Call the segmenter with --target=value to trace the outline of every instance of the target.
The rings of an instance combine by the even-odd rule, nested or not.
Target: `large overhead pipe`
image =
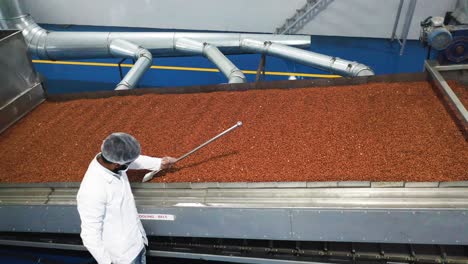
[[[250,39],[245,39],[241,41],[241,49],[249,52],[266,54],[269,55],[279,57],[290,60],[309,66],[332,72],[345,76],[367,76],[374,75],[374,73],[368,66],[355,62],[345,60],[338,58],[312,52],[268,41],[262,41]]]
[[[130,88],[134,86],[138,80],[150,65],[151,57],[162,57],[187,56],[194,55],[176,46],[187,39],[200,43],[210,43],[203,48],[203,54],[217,65],[223,73],[228,77],[230,82],[244,82],[246,77],[230,62],[222,54],[239,54],[247,52],[259,52],[288,59],[314,67],[332,71],[347,76],[354,76],[373,75],[372,70],[367,66],[291,47],[310,47],[310,37],[302,35],[241,34],[235,33],[205,33],[161,32],[48,32],[35,23],[31,16],[23,12],[18,0],[0,0],[0,29],[14,29],[21,30],[32,55],[42,59],[58,60],[63,59],[81,59],[119,57],[123,56],[110,47],[119,43],[137,53],[124,55],[137,58],[137,62],[124,79],[118,86],[118,89]],[[126,41],[124,45],[122,41]]]
[[[247,38],[253,38],[263,40],[267,40],[300,47],[306,47],[310,45],[310,37],[304,36],[280,36],[264,34],[211,33],[141,32],[49,32],[37,25],[30,15],[23,13],[19,0],[0,0],[0,29],[17,29],[22,31],[31,54],[41,59],[57,60],[64,59],[74,59],[107,58],[111,57],[134,58],[138,61],[117,86],[116,90],[132,89],[145,72],[151,65],[153,56],[167,57],[172,56],[182,56],[193,55],[182,49],[177,49],[176,44],[179,39],[190,39],[195,42],[211,44],[204,45],[201,53],[218,66],[222,73],[226,75],[230,83],[245,82],[245,77],[240,70],[231,63],[223,54],[238,54],[243,52],[240,48],[240,40]]]
[[[114,57],[131,58],[137,59],[135,63],[131,69],[117,86],[114,90],[125,90],[134,88],[138,81],[146,71],[150,67],[152,63],[152,57],[151,53],[147,50],[135,44],[125,40],[113,40],[109,46],[109,51]]]
[[[176,50],[174,47],[176,41],[181,38],[191,39],[203,43],[209,43],[215,46],[226,54],[237,54],[244,53],[240,48],[240,41],[249,38],[264,41],[271,41],[277,43],[299,47],[308,47],[310,44],[310,37],[302,35],[289,36],[283,35],[226,33],[200,33],[178,32],[53,32],[45,30],[35,23],[31,16],[22,12],[17,0],[0,0],[0,29],[14,29],[21,30],[32,54],[37,56],[42,59],[49,59],[53,60],[66,59],[105,58],[110,56],[108,48],[110,42],[117,39],[126,40],[143,47],[150,51],[154,57],[187,56],[187,53]]]
[[[237,68],[217,47],[208,43],[203,43],[189,39],[183,38],[179,38],[175,43],[175,49],[180,51],[195,55],[202,55],[208,58],[212,63],[216,65],[221,72],[228,78],[229,83],[245,83],[246,79],[242,71]]]

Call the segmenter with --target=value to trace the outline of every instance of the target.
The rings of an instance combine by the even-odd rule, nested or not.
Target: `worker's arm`
[[[105,250],[102,239],[103,223],[106,207],[106,193],[102,190],[92,190],[97,188],[96,187],[86,186],[87,187],[91,187],[78,194],[77,201],[77,206],[81,221],[81,237],[84,245],[99,264],[107,264],[111,263],[111,258],[108,252]]]
[[[156,170],[165,169],[171,167],[174,163],[176,159],[171,157],[158,158],[146,156],[144,155],[140,155],[135,161],[130,164],[128,168],[131,169],[137,169]]]

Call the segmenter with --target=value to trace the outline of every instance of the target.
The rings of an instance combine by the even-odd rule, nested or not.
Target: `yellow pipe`
[[[38,60],[37,60],[31,60],[35,63],[46,64],[73,65],[82,66],[89,66],[112,67],[118,67],[118,63],[111,63],[89,62],[65,61]],[[281,76],[295,76],[304,77],[327,78],[341,78],[342,76],[338,75],[316,74],[303,73],[285,72],[276,72],[266,71],[265,73],[266,75]],[[169,66],[159,66],[153,65],[149,68],[153,69],[168,70],[190,71],[209,72],[219,72],[219,70],[214,68],[201,68],[191,67]],[[258,71],[246,70],[241,70],[245,74],[251,74],[255,75]],[[133,66],[133,64],[121,64],[121,67],[125,67],[129,68]]]

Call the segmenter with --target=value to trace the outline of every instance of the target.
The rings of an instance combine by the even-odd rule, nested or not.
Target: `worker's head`
[[[132,136],[125,133],[119,132],[117,133],[113,133],[106,138],[103,142],[101,149],[101,155],[104,160],[109,163],[113,164],[112,168],[113,171],[126,170],[129,164],[138,158],[140,154],[141,150],[139,142]]]

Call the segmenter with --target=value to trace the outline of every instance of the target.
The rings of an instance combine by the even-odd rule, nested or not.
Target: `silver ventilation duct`
[[[198,55],[202,55],[206,57],[217,66],[220,70],[228,79],[230,83],[245,83],[246,79],[243,73],[215,46],[207,43],[203,43],[189,39],[181,38],[176,41],[175,45],[175,49],[179,51],[186,52],[190,54]]]
[[[112,55],[116,57],[125,57],[137,59],[134,65],[131,69],[117,86],[115,90],[125,90],[134,88],[138,81],[141,77],[152,64],[152,57],[151,53],[147,50],[135,44],[125,40],[113,40],[109,46],[109,50]]]
[[[334,57],[312,52],[268,41],[263,42],[261,41],[250,39],[245,39],[241,41],[241,49],[247,52],[260,53],[283,58],[285,59],[294,61],[305,65],[346,76],[367,76],[374,75],[374,73],[368,66],[355,62],[349,61]]]
[[[55,32],[46,31],[35,23],[31,16],[23,12],[18,0],[0,0],[0,29],[16,29],[21,30],[26,41],[30,52],[34,55],[42,59],[58,60],[63,59],[82,59],[120,57],[124,58],[131,57],[138,59],[136,63],[118,86],[117,89],[131,89],[151,64],[151,57],[189,56],[194,54],[176,46],[187,39],[200,43],[206,43],[202,51],[205,56],[218,66],[223,73],[228,77],[230,82],[236,82],[245,81],[245,76],[222,54],[239,54],[247,52],[259,52],[294,60],[310,66],[328,70],[348,76],[357,76],[374,74],[369,68],[361,64],[342,60],[330,61],[328,66],[324,65],[325,61],[330,57],[290,47],[310,47],[310,37],[302,35],[241,34],[237,33],[195,33],[173,32]],[[118,52],[120,45],[128,51],[123,53]]]
[[[190,39],[203,43],[209,43],[215,46],[225,54],[239,54],[244,53],[240,48],[240,42],[244,39],[254,39],[264,41],[271,41],[277,43],[299,47],[308,47],[310,44],[310,36],[294,36],[262,34],[218,33],[199,33],[177,32],[50,32],[45,30],[35,23],[30,15],[20,15],[13,18],[5,18],[0,16],[0,27],[3,29],[17,29],[22,31],[32,53],[42,59],[50,59],[52,60],[67,59],[105,58],[112,57],[109,51],[109,44],[114,40],[126,40],[142,47],[150,51],[154,57],[164,57],[187,56],[187,52],[182,52],[175,49],[175,43],[179,38]],[[13,0],[0,0],[0,11],[4,4]]]

